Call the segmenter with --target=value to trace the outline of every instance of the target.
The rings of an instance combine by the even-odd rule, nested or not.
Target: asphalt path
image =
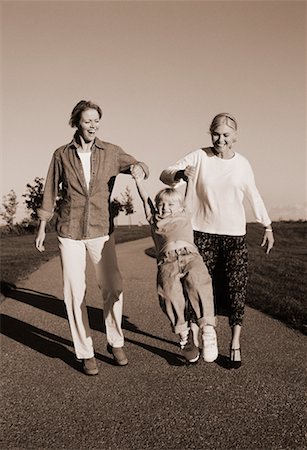
[[[307,449],[304,437],[305,411],[304,393],[305,385],[305,355],[306,337],[257,311],[247,307],[242,340],[243,366],[238,370],[228,370],[227,363],[230,335],[227,318],[222,316],[218,320],[219,359],[213,363],[198,362],[195,366],[183,364],[176,338],[171,331],[167,319],[160,310],[155,290],[156,261],[145,253],[152,245],[151,238],[117,245],[117,252],[124,281],[124,310],[123,327],[126,340],[125,345],[129,363],[126,367],[115,366],[106,349],[106,338],[102,320],[103,315],[99,292],[89,263],[87,278],[87,304],[99,370],[99,376],[89,377],[82,373],[80,364],[74,357],[71,338],[62,298],[62,277],[59,257],[54,258],[9,292],[1,305],[1,404],[2,410],[1,449],[143,450],[148,449],[170,450],[233,449]]]

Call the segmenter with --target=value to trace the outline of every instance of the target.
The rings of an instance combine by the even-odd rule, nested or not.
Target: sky
[[[234,150],[246,156],[253,168],[257,185],[272,220],[289,219],[306,219],[306,2],[300,1],[42,1],[10,1],[1,2],[2,53],[1,178],[1,196],[14,189],[19,198],[18,219],[26,216],[21,195],[36,176],[45,178],[53,151],[71,140],[74,131],[68,125],[70,113],[80,99],[92,100],[101,106],[103,114],[99,135],[101,139],[121,146],[126,152],[147,163],[150,169],[150,177],[146,184],[148,193],[153,196],[164,185],[158,180],[161,171],[191,151],[212,144],[208,131],[212,118],[219,112],[229,112],[237,118],[239,135]],[[128,175],[118,175],[113,196],[119,197],[127,186],[131,189],[137,211],[132,217],[132,223],[146,222],[133,180]],[[118,223],[128,223],[122,212]],[[248,209],[248,220],[254,219]]]

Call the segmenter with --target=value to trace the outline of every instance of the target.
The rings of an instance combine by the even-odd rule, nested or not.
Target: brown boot
[[[98,373],[98,368],[96,362],[95,357],[94,357],[87,359],[83,359],[83,370],[86,375],[97,375]]]
[[[128,360],[123,349],[123,347],[116,348],[111,346],[112,345],[108,344],[107,349],[109,353],[113,355],[114,360],[117,365],[124,366],[128,364]]]

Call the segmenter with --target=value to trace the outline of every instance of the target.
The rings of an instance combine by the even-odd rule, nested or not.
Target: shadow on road
[[[19,320],[6,315],[1,315],[1,333],[14,340],[52,358],[58,358],[76,370],[82,371],[81,364],[76,359],[73,352],[68,350],[66,346],[73,347],[72,341],[66,339]],[[67,318],[64,302],[57,297],[36,291],[6,285],[2,293],[11,298],[22,302],[63,318]],[[186,364],[181,355],[137,340],[126,337],[126,341],[160,357],[166,360],[168,364],[175,366],[182,366]],[[88,305],[89,320],[91,329],[105,333],[103,317],[103,310]],[[123,316],[123,329],[127,330],[134,333],[148,337],[177,346],[176,343],[140,330],[139,331],[138,327],[129,321],[127,316]],[[227,369],[229,364],[227,356],[219,355],[216,364]],[[96,357],[101,361],[113,365],[114,361],[106,356],[96,353]]]
[[[65,346],[73,347],[72,342],[29,324],[6,315],[1,315],[1,332],[8,337],[50,357],[59,358],[77,370],[81,370],[80,363],[75,358],[74,354],[68,350]],[[32,290],[23,288],[19,288],[12,284],[1,282],[1,293],[7,297],[29,305],[56,316],[67,319],[64,301],[55,296]],[[165,359],[170,365],[181,365],[184,363],[180,360],[180,356],[166,350],[132,339],[126,338],[126,341],[141,347],[150,352],[158,355]],[[105,328],[103,314],[103,310],[95,307],[87,306],[89,318],[90,328],[100,332],[105,333]],[[129,321],[128,316],[123,316],[123,329],[144,336],[176,346],[175,342],[151,334],[145,331],[140,330],[136,325]],[[96,353],[97,359],[106,362],[110,364],[114,364],[113,359],[101,355]]]
[[[55,296],[45,293],[24,288],[20,288],[15,285],[5,282],[1,281],[1,292],[4,296],[21,302],[32,306],[47,312],[58,316],[62,318],[67,318],[64,302]]]
[[[25,288],[19,288],[12,284],[1,281],[1,292],[4,296],[32,306],[49,313],[67,319],[66,308],[63,300],[55,296]],[[106,332],[104,322],[103,313],[103,309],[98,308],[91,306],[87,306],[90,328],[94,330],[104,333]],[[161,341],[172,345],[176,345],[176,343],[170,340],[168,340],[139,329],[136,325],[129,321],[129,316],[123,316],[123,321],[122,328],[125,330]]]
[[[53,334],[19,320],[6,315],[1,315],[1,333],[14,340],[24,345],[49,357],[61,359],[64,362],[75,369],[81,372],[81,364],[75,358],[74,353],[68,350],[65,346],[69,346],[72,347],[72,342],[61,337]]]
[[[215,364],[216,364],[221,367],[225,369],[231,370],[230,369],[230,364],[229,357],[224,355],[219,354],[217,359],[215,360]]]
[[[144,250],[146,251],[144,251],[146,255],[152,257],[152,258],[156,258],[156,251],[155,247],[150,247],[146,249]]]
[[[24,345],[49,357],[60,359],[68,365],[78,371],[82,372],[81,362],[76,359],[74,352],[68,350],[65,346],[73,347],[72,341],[66,339],[19,320],[3,314],[4,315],[0,315],[1,327],[1,334],[5,335],[10,338]],[[113,359],[104,356],[100,354],[96,354],[97,358],[104,362],[111,364],[114,364]]]
[[[125,341],[131,343],[140,347],[152,353],[157,355],[166,360],[168,364],[175,366],[181,366],[186,364],[181,355],[156,347],[128,338],[126,338]]]

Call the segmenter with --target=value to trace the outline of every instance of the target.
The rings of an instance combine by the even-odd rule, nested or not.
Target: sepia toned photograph
[[[306,395],[307,275],[306,33],[307,3],[303,0],[1,0],[1,191],[0,214],[1,272],[0,316],[1,404],[0,446],[4,450],[306,450]]]

